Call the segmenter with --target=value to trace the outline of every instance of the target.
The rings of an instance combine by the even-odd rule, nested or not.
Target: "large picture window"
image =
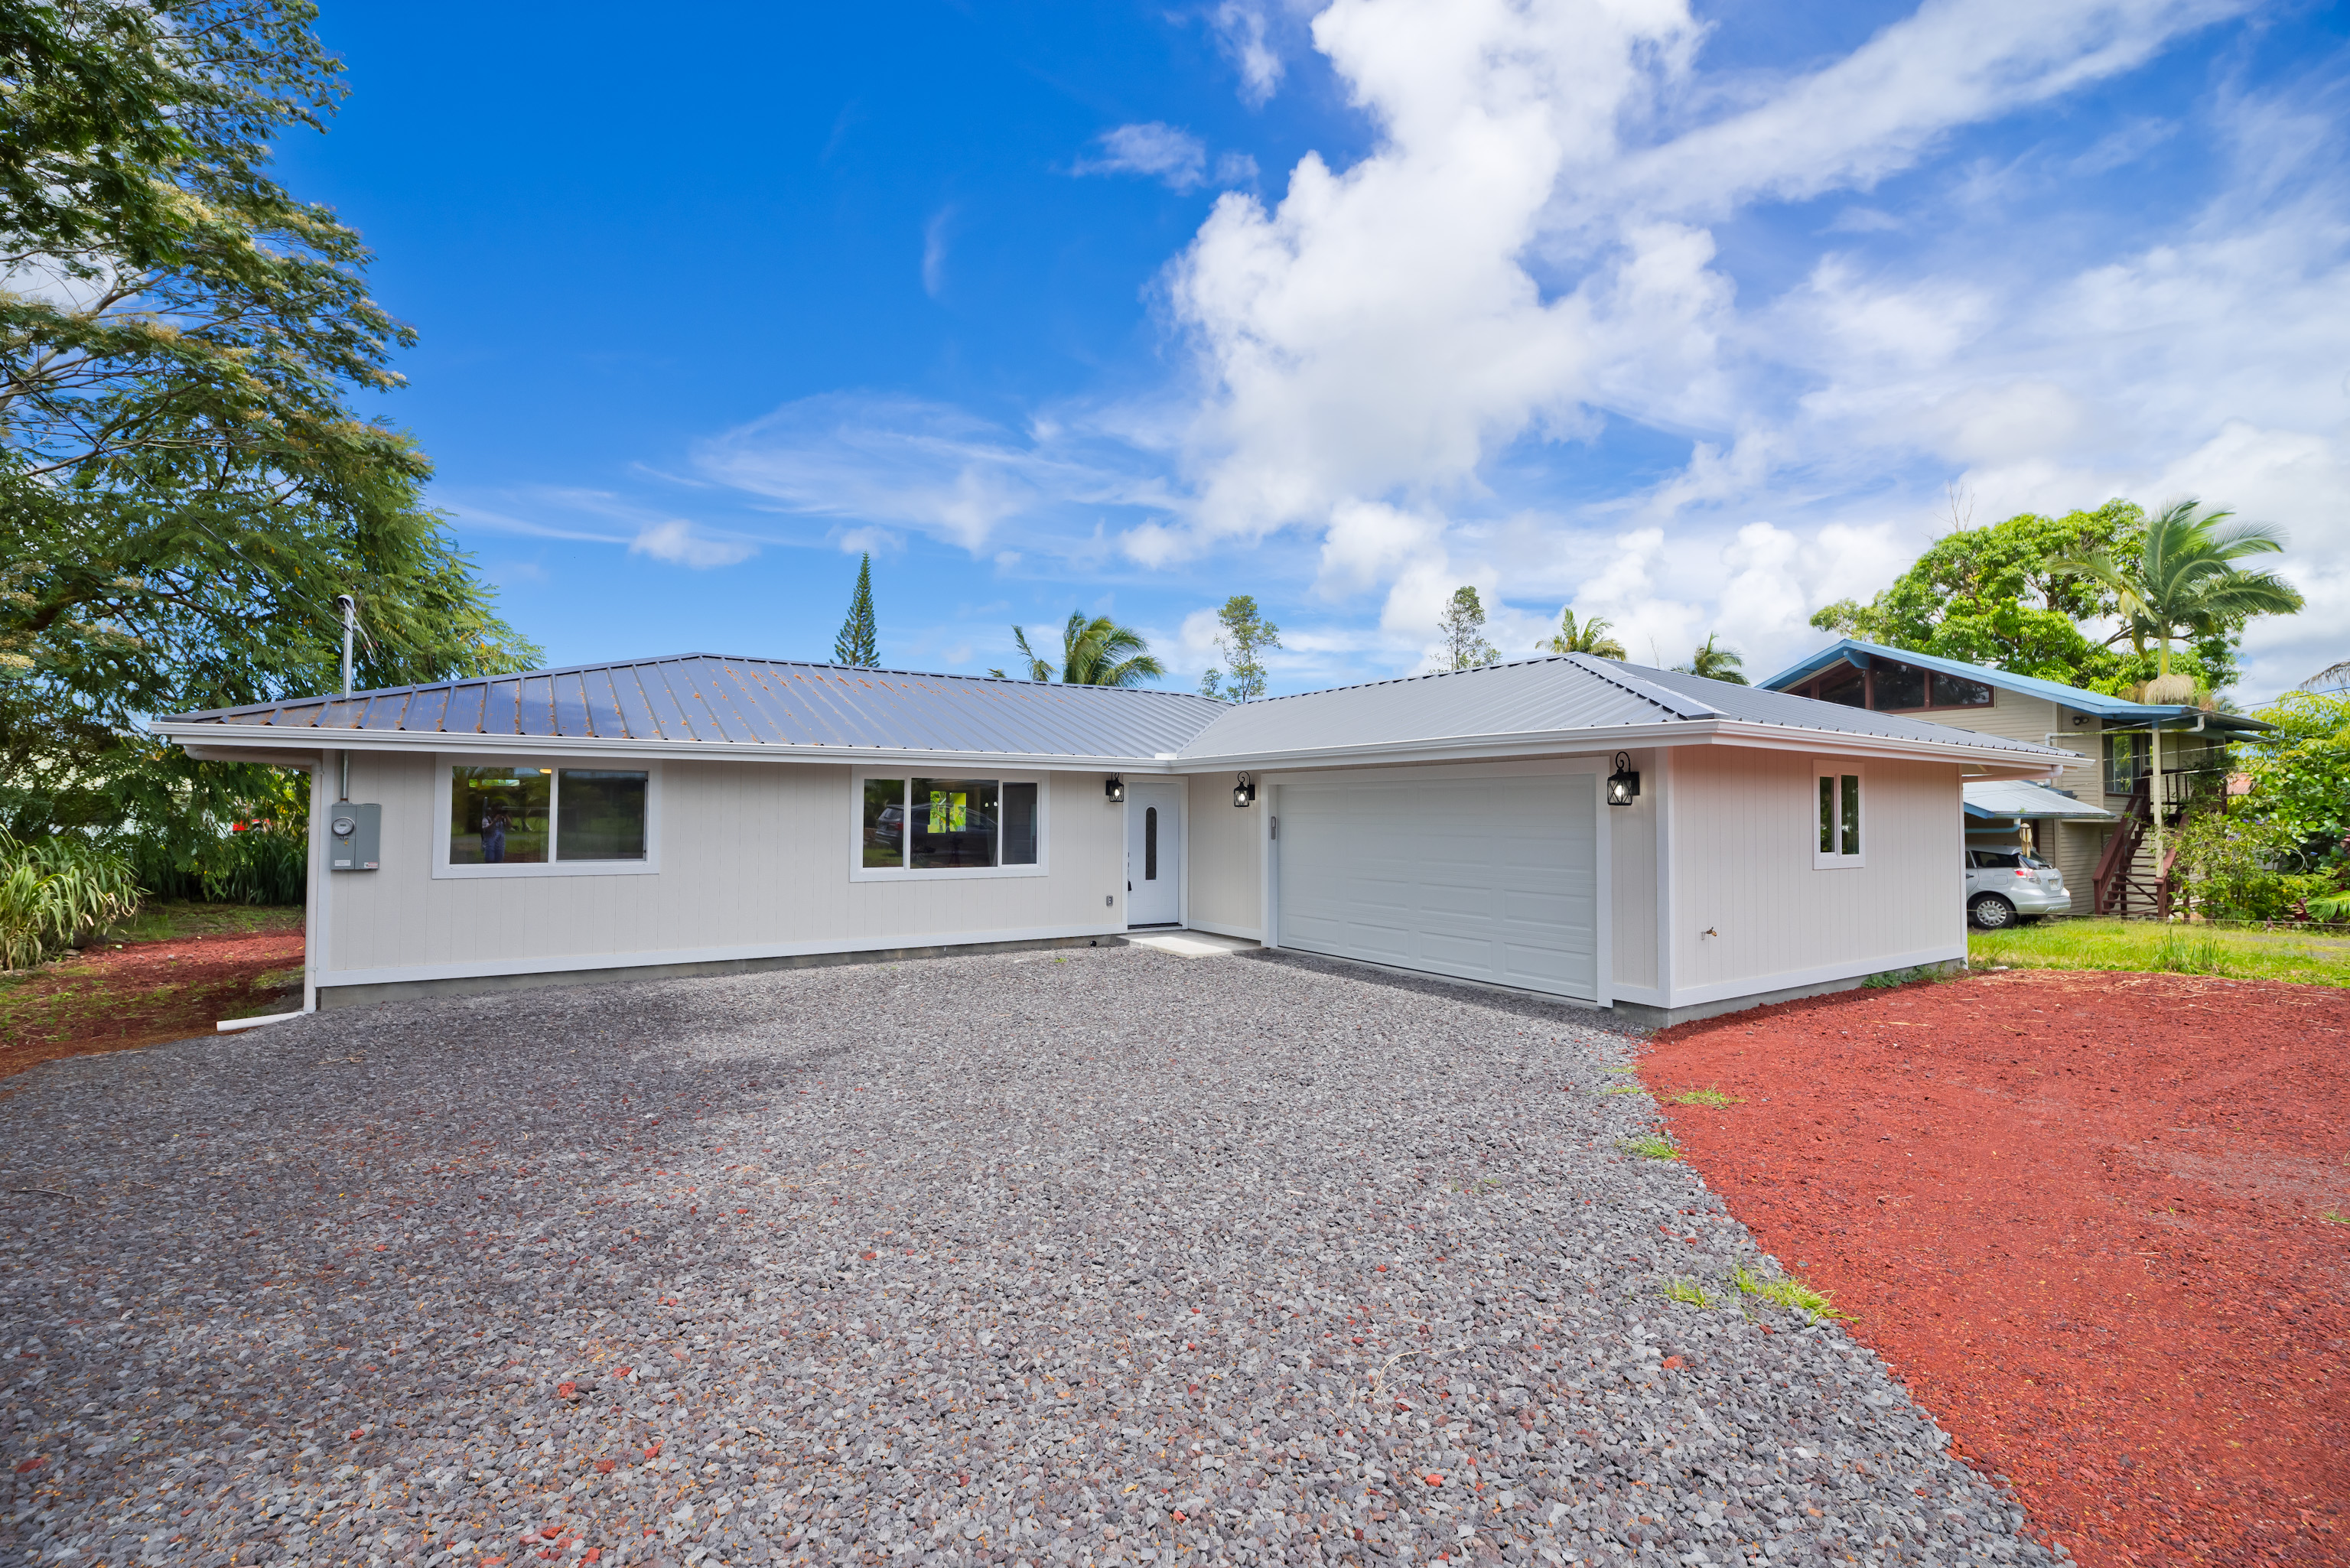
[[[945,777],[909,775],[866,777],[862,782],[857,867],[867,872],[951,872],[1037,867],[1040,856],[1039,784],[1035,782],[972,776]]]
[[[448,766],[448,839],[443,865],[452,868],[515,867],[644,869],[650,862],[650,778],[647,771],[527,765],[458,763]]]
[[[1863,800],[1862,777],[1857,772],[1844,772],[1835,763],[1820,763],[1815,771],[1816,799],[1814,865],[1826,867],[1856,867],[1862,863],[1863,827],[1862,806]]]

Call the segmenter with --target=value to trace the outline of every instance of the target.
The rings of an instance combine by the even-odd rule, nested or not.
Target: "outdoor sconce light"
[[[1248,774],[1243,773],[1237,775],[1237,780],[1232,792],[1232,801],[1235,808],[1246,808],[1254,802],[1256,792],[1255,787]]]
[[[1118,775],[1111,775],[1105,781],[1105,796],[1107,801],[1114,804],[1123,803],[1125,796],[1125,788],[1122,778]]]
[[[1631,769],[1627,753],[1620,752],[1615,756],[1616,770],[1607,780],[1607,801],[1611,805],[1629,805],[1640,793],[1639,774]]]

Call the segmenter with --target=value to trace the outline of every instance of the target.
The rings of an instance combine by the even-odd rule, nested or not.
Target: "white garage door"
[[[1596,1001],[1597,873],[1595,774],[1434,779],[1384,778],[1282,784],[1278,802],[1279,932],[1284,947]]]

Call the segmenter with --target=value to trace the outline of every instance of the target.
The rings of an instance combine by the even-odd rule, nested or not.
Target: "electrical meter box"
[[[332,871],[375,871],[380,866],[380,805],[338,802],[328,810],[329,863]]]

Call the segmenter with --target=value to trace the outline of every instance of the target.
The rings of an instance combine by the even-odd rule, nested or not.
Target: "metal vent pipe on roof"
[[[343,629],[341,660],[341,679],[342,697],[347,701],[351,697],[353,683],[354,639],[356,628],[356,600],[353,595],[342,594],[336,597],[336,603],[343,615]],[[338,802],[348,802],[349,748],[344,748],[339,753]]]

